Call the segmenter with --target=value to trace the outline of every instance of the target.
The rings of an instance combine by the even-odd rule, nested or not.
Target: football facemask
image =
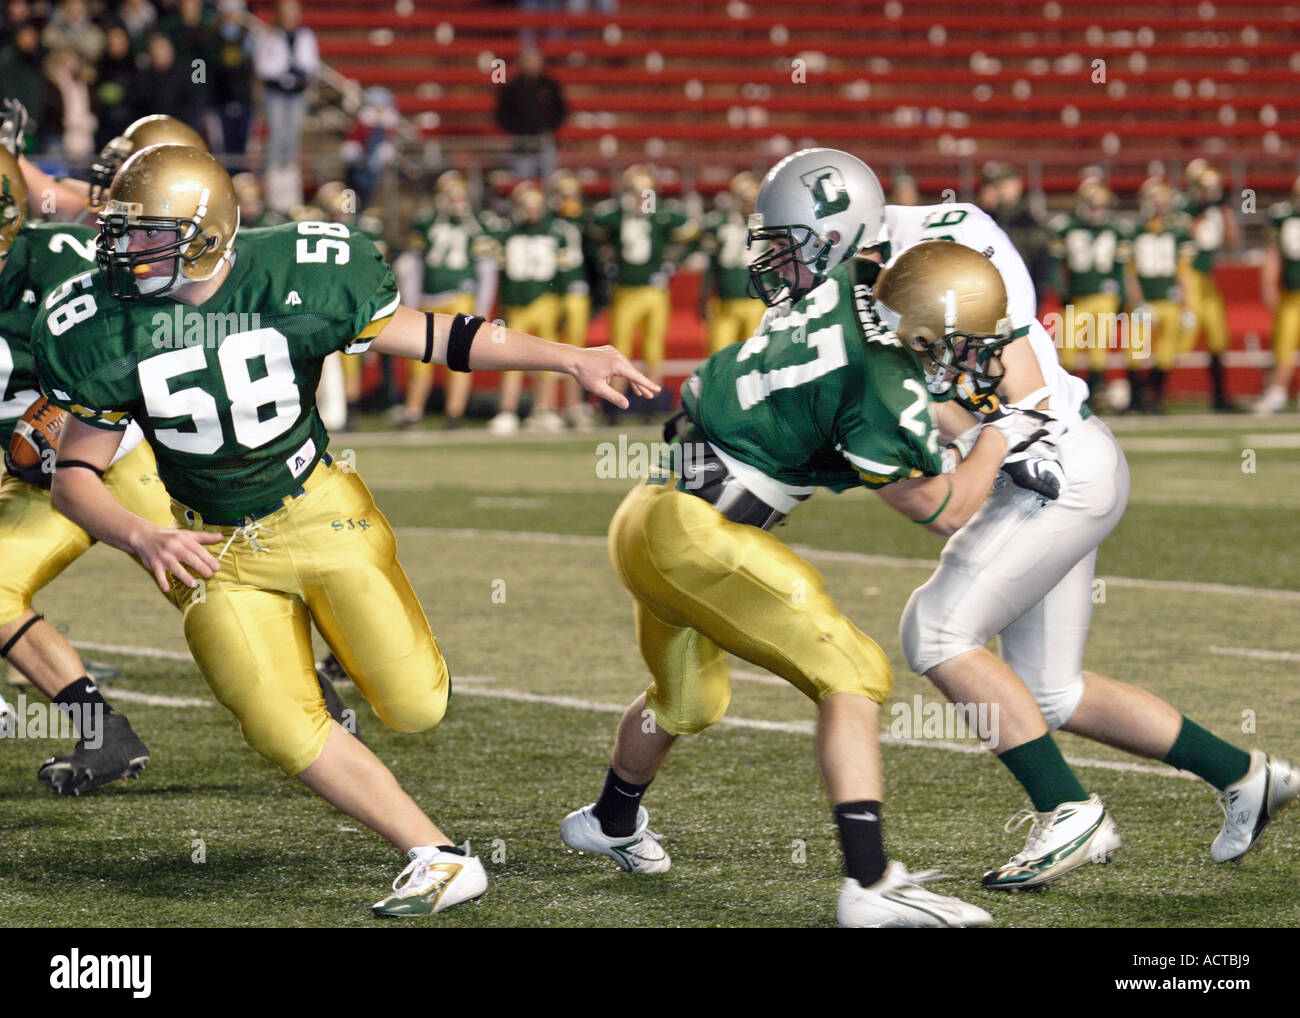
[[[199,216],[192,220],[141,216],[139,204],[110,200],[99,217],[99,233],[96,246],[96,259],[101,277],[114,298],[128,301],[165,293],[188,281],[183,275],[183,265],[197,262],[220,242],[218,238],[207,236],[199,226]],[[148,236],[163,235],[162,242],[149,247],[130,248],[132,235],[143,230]],[[169,261],[170,272],[155,273],[148,267]]]

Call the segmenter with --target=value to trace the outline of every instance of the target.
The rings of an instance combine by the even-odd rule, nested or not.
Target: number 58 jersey
[[[155,452],[162,481],[175,499],[207,517],[237,518],[266,509],[293,492],[324,453],[328,439],[314,400],[323,360],[334,351],[361,353],[394,313],[399,301],[392,272],[369,238],[341,224],[304,222],[238,233],[235,242],[233,267],[216,293],[197,309],[162,295],[130,302],[115,301],[93,271],[69,278],[45,299],[33,328],[33,344],[41,386],[52,400],[92,426],[122,431],[133,418],[140,424]]]

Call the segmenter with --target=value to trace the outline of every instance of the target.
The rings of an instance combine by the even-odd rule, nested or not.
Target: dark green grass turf
[[[558,840],[558,821],[598,792],[616,715],[602,708],[628,702],[644,685],[625,594],[609,569],[600,537],[628,481],[599,479],[592,468],[599,434],[588,441],[492,445],[356,445],[357,463],[398,532],[401,556],[460,684],[448,717],[436,731],[413,738],[382,730],[354,689],[344,690],[373,746],[433,817],[484,857],[494,883],[481,903],[430,920],[395,925],[831,925],[839,876],[838,848],[806,733],[719,726],[678,746],[646,802],[675,864],[663,878],[629,878],[605,859],[567,854]],[[55,799],[33,777],[40,762],[63,745],[19,740],[0,744],[0,923],[7,925],[376,925],[368,913],[402,863],[374,836],[279,775],[246,747],[225,711],[119,701],[155,754],[146,775],[75,799]],[[941,887],[980,903],[1006,926],[1295,926],[1300,909],[1300,814],[1284,816],[1241,864],[1216,867],[1207,854],[1220,814],[1204,784],[1171,776],[1080,767],[1084,782],[1111,804],[1125,841],[1114,865],[1081,870],[1046,893],[1001,898],[979,890],[977,876],[1021,847],[1024,832],[1001,832],[1024,798],[1007,773],[986,756],[886,745],[886,833],[892,853],[914,867],[936,867],[955,877]],[[1241,745],[1300,752],[1300,696],[1294,663],[1214,656],[1213,646],[1300,651],[1294,599],[1117,585],[1095,610],[1089,665],[1148,686]],[[1132,452],[1135,504],[1102,554],[1101,573],[1116,577],[1298,589],[1294,508],[1300,497],[1300,458],[1293,449],[1260,449],[1257,474],[1241,474],[1239,438],[1247,424],[1171,431],[1167,437],[1233,440],[1219,452]],[[184,650],[175,614],[119,554],[97,547],[40,597],[39,606],[78,642]],[[941,544],[867,497],[821,495],[792,518],[783,538],[823,549],[932,560]],[[904,562],[870,565],[821,553],[813,559],[845,611],[881,642],[897,668],[896,702],[933,693],[903,667],[894,633],[902,603],[927,570]],[[124,668],[124,678],[107,689],[211,700],[191,663],[87,650]],[[813,713],[788,687],[737,680],[730,716],[806,725]],[[1063,737],[1065,752],[1097,761],[1129,759],[1105,747]],[[472,535],[466,528],[578,536],[576,541]],[[585,700],[587,708],[501,699],[511,692]],[[496,579],[506,581],[505,605],[490,596]],[[1256,732],[1240,731],[1244,710],[1255,719]]]

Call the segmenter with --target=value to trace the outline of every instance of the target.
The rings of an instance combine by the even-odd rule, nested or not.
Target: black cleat
[[[114,712],[103,717],[102,730],[95,733],[97,748],[88,747],[86,738],[79,739],[70,755],[50,758],[38,771],[38,779],[59,794],[79,795],[84,792],[124,777],[136,778],[150,761],[150,753],[147,746],[132,729],[125,715]]]
[[[335,656],[331,653],[323,660],[316,663],[316,676],[330,717],[337,723],[365,745],[365,741],[360,732],[356,714],[342,699],[335,686],[336,682],[351,682],[350,678]]]

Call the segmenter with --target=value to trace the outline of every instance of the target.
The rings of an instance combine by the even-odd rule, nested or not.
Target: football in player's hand
[[[31,405],[15,425],[8,450],[5,455],[6,470],[31,484],[47,489],[51,486],[60,435],[68,413],[42,396]]]

